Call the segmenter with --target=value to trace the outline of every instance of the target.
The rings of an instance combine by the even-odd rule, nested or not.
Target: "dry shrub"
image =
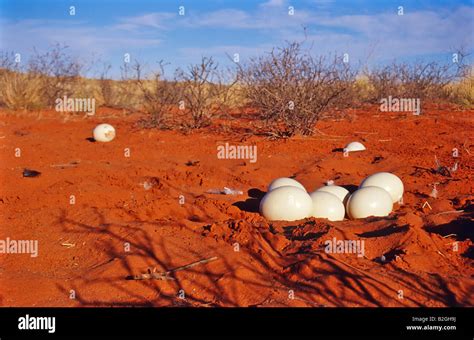
[[[120,108],[131,111],[136,111],[141,109],[143,105],[143,98],[137,86],[137,83],[133,76],[128,73],[127,68],[127,64],[124,64],[121,68],[121,80],[112,83],[112,91],[114,95],[112,97],[113,100],[110,104],[111,106]]]
[[[94,83],[94,91],[97,95],[97,98],[102,106],[121,109],[125,112],[133,112],[139,110],[142,104],[142,99],[136,85],[136,81],[134,71],[134,67],[127,63],[124,63],[120,68],[121,78],[118,80],[111,79],[109,73],[112,68],[109,63],[103,63],[98,79]]]
[[[367,104],[368,103],[373,102],[373,98],[375,89],[373,85],[365,74],[362,73],[357,76],[354,84],[353,93],[353,102],[354,106],[359,105]]]
[[[42,100],[41,96],[42,94],[40,86],[41,84],[41,79],[36,75],[25,72],[24,73],[19,63],[15,63],[15,57],[13,53],[0,53],[0,82],[2,85],[0,88],[0,104],[9,108],[17,110],[22,109],[26,110],[40,107]]]
[[[136,61],[130,66],[126,63],[122,69],[122,78],[121,85],[125,85],[129,93],[139,98],[140,105],[137,107],[149,115],[147,119],[141,122],[142,127],[150,127],[169,128],[172,124],[170,115],[173,107],[177,107],[180,96],[180,90],[176,83],[165,79],[165,68],[166,64],[162,61],[159,62],[158,69],[145,76],[143,66],[140,62]]]
[[[50,50],[42,54],[35,49],[33,54],[28,63],[27,72],[40,78],[41,82],[40,88],[42,93],[43,105],[49,107],[53,107],[57,98],[65,96],[73,96],[76,89],[76,84],[80,78],[80,74],[82,67],[81,63],[70,56],[67,52],[67,46],[63,46],[59,44],[54,44]]]
[[[106,106],[111,107],[115,106],[115,102],[114,99],[115,95],[113,87],[113,80],[109,78],[108,74],[111,68],[111,64],[107,63],[103,65],[103,69],[100,75],[99,81],[98,81],[100,92],[102,99],[102,104]]]
[[[40,108],[42,103],[41,79],[35,75],[21,72],[18,66],[12,66],[12,67],[0,69],[0,82],[2,85],[0,88],[0,104],[14,110],[18,110],[22,109],[24,110]],[[6,55],[2,55],[0,58],[2,58]]]
[[[53,107],[57,98],[72,95],[75,90],[75,86],[79,78],[81,68],[81,64],[70,57],[66,52],[67,47],[56,44],[47,52],[42,54],[35,50],[33,54],[25,65],[19,63],[15,63],[13,53],[4,53],[0,54],[0,80],[2,84],[0,91],[0,98],[1,104],[13,109],[28,109],[48,107]]]
[[[42,92],[40,87],[42,83],[40,78],[23,73],[18,72],[4,71],[0,76],[0,83],[2,83],[2,88],[0,91],[0,98],[1,104],[11,109],[18,110],[22,109],[26,110],[42,108],[43,104]]]
[[[372,86],[372,95],[370,99],[371,102],[376,102],[389,96],[401,98],[418,98],[422,100],[434,100],[447,99],[446,92],[446,87],[462,78],[466,75],[467,67],[463,62],[464,54],[459,52],[460,57],[457,63],[424,62],[402,63],[393,62],[392,64],[373,69],[372,71],[365,73]]]
[[[343,59],[337,55],[330,59],[323,57],[315,58],[303,50],[300,43],[291,43],[284,47],[272,50],[268,55],[252,59],[248,64],[239,67],[239,78],[249,105],[259,111],[260,117],[265,123],[265,132],[276,137],[288,137],[296,134],[309,135],[315,133],[315,125],[318,120],[329,114],[331,109],[347,105],[350,98],[350,93],[354,84],[355,74]]]
[[[472,66],[468,75],[467,75],[459,81],[448,85],[446,89],[446,94],[448,97],[450,102],[469,108],[474,108],[474,69]]]
[[[211,58],[203,57],[199,64],[190,65],[187,70],[177,69],[175,76],[175,80],[181,90],[180,93],[182,100],[180,100],[180,108],[183,108],[189,115],[185,122],[182,123],[182,127],[186,129],[192,129],[201,128],[210,125],[213,117],[220,113],[227,112],[231,98],[233,94],[232,89],[236,82],[235,77],[226,78],[227,75],[219,70],[218,63]]]

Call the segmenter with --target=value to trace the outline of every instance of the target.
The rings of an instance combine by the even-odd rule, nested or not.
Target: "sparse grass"
[[[447,85],[446,90],[450,102],[451,102],[467,108],[474,108],[474,76],[471,69],[471,74],[468,76],[462,79],[458,82]]]
[[[0,103],[9,108],[15,110],[28,110],[40,108],[43,106],[42,90],[41,89],[42,81],[40,77],[30,73],[25,73],[18,71],[14,71],[3,69],[0,72],[0,82],[2,85],[0,88]]]

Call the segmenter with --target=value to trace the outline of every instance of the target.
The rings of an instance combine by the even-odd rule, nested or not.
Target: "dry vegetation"
[[[448,85],[461,81],[467,78],[469,69],[467,65],[463,63],[464,53],[458,51],[459,59],[457,63],[443,64],[436,62],[415,62],[411,64],[393,62],[392,64],[377,68],[365,73],[369,83],[372,85],[371,101],[377,101],[381,98],[385,98],[389,96],[403,98],[418,98],[421,100],[437,100],[449,98],[450,93]]]
[[[53,107],[56,99],[65,96],[70,96],[77,92],[77,86],[82,66],[79,62],[73,59],[67,52],[67,47],[59,45],[55,45],[47,52],[42,54],[35,50],[32,56],[27,63],[16,62],[14,53],[0,53],[0,81],[2,85],[0,92],[0,103],[12,109],[29,109],[47,107]]]
[[[183,127],[188,129],[199,128],[210,125],[212,117],[223,111],[227,111],[226,101],[232,88],[236,84],[236,79],[229,84],[225,82],[224,74],[220,73],[218,64],[211,58],[203,57],[200,64],[189,66],[187,70],[178,69],[176,75],[176,82],[179,84],[182,101],[180,101],[181,108],[189,113],[189,119],[185,120]]]
[[[208,126],[216,116],[230,118],[230,108],[247,107],[255,109],[264,133],[276,137],[286,137],[298,134],[309,135],[315,133],[315,126],[318,120],[333,116],[347,108],[366,103],[376,103],[387,96],[451,102],[466,107],[474,106],[474,77],[461,52],[459,62],[442,64],[437,62],[394,63],[368,71],[360,72],[342,61],[341,56],[325,57],[316,57],[298,43],[291,43],[262,56],[254,58],[231,69],[223,69],[211,58],[204,58],[198,63],[176,71],[170,76],[165,75],[165,63],[160,61],[155,69],[145,74],[143,65],[136,61],[121,66],[121,80],[114,80],[109,77],[111,66],[105,63],[98,79],[89,79],[82,77],[84,66],[68,54],[67,47],[56,45],[44,54],[35,51],[27,62],[16,63],[14,53],[0,53],[0,105],[16,110],[27,110],[53,107],[56,99],[65,96],[71,96],[96,98],[97,105],[120,108],[129,112],[145,112],[149,118],[143,122],[142,127],[193,129]]]
[[[462,77],[458,81],[448,84],[445,89],[445,92],[449,101],[465,107],[471,108],[474,107],[474,68],[471,67],[466,73],[466,76]]]
[[[165,63],[162,61],[159,62],[159,69],[151,74],[145,79],[142,74],[143,72],[142,65],[136,61],[132,64],[132,76],[129,78],[123,75],[128,73],[126,63],[121,70],[125,70],[122,76],[123,81],[128,82],[129,87],[136,90],[135,94],[140,100],[142,104],[141,109],[149,115],[149,119],[141,123],[145,127],[157,127],[164,128],[168,126],[169,117],[171,108],[177,104],[180,98],[180,91],[176,83],[172,81],[165,80]]]
[[[324,57],[314,58],[308,53],[302,51],[300,43],[293,43],[283,48],[274,50],[268,55],[251,60],[249,64],[239,67],[239,79],[243,85],[244,95],[247,99],[250,106],[257,109],[261,118],[266,124],[269,133],[278,137],[291,136],[296,134],[309,135],[313,134],[315,123],[328,111],[351,100],[347,95],[354,86],[355,72],[351,70],[348,64],[343,62],[342,58],[337,56],[329,60]]]

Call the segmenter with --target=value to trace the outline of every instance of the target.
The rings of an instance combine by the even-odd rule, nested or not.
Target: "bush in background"
[[[386,98],[389,96],[403,98],[418,98],[421,100],[446,100],[450,98],[446,94],[446,88],[450,85],[463,79],[467,76],[468,67],[464,62],[464,54],[459,52],[459,59],[457,63],[424,62],[402,63],[393,62],[392,64],[376,68],[370,71],[366,71],[365,75],[372,87],[371,95],[368,101],[377,102],[382,98]]]
[[[474,108],[474,69],[472,66],[468,72],[466,76],[456,82],[450,83],[446,88],[446,95],[450,102],[469,108]]]
[[[272,50],[268,55],[253,59],[247,64],[239,67],[239,79],[249,105],[259,111],[260,117],[265,123],[264,129],[266,133],[275,137],[289,137],[296,134],[309,135],[313,134],[316,122],[333,109],[347,103],[349,93],[354,84],[355,74],[344,61],[341,57],[336,56],[332,59],[327,59],[323,57],[315,58],[308,53],[303,51],[300,43],[292,43],[282,48]]]
[[[54,107],[56,99],[65,96],[70,96],[77,90],[76,85],[79,78],[82,65],[77,61],[72,59],[66,52],[67,47],[55,44],[48,52],[41,54],[36,49],[26,64],[15,62],[14,53],[4,53],[0,54],[0,81],[2,85],[0,88],[0,101],[2,105],[12,109],[33,109],[49,107]]]
[[[228,109],[228,105],[236,79],[232,79],[230,83],[226,83],[226,75],[220,72],[218,64],[211,58],[203,57],[200,63],[191,65],[186,70],[180,69],[176,70],[175,80],[181,90],[180,94],[182,98],[180,101],[180,108],[189,113],[188,118],[181,125],[186,129],[192,129],[204,127],[210,125],[212,118],[218,114],[224,112]]]
[[[15,63],[14,53],[0,53],[0,105],[13,109],[29,110],[53,107],[56,99],[64,96],[81,98],[88,97],[96,98],[98,105],[126,110],[130,112],[141,111],[148,115],[142,122],[141,127],[195,129],[207,126],[217,117],[231,119],[231,108],[247,106],[258,114],[253,115],[260,124],[265,134],[276,138],[293,136],[297,134],[310,135],[316,132],[316,125],[319,120],[327,118],[338,118],[346,109],[368,103],[379,103],[382,98],[392,97],[451,102],[466,107],[474,107],[474,77],[472,71],[465,63],[465,54],[458,51],[459,59],[456,63],[425,62],[401,63],[395,62],[358,73],[339,56],[327,57],[315,57],[299,43],[289,43],[281,48],[273,49],[270,53],[251,59],[246,63],[236,65],[236,69],[221,69],[213,58],[203,57],[200,62],[185,69],[177,69],[172,76],[165,77],[165,63],[161,61],[156,69],[146,73],[145,66],[137,62],[122,64],[120,80],[112,80],[109,75],[111,64],[104,64],[99,77],[91,80],[80,76],[84,71],[84,65],[69,55],[67,47],[56,43],[46,54],[35,51],[26,63]]]
[[[41,78],[36,75],[22,71],[19,65],[15,63],[13,54],[0,54],[0,104],[14,110],[24,109],[24,110],[40,108],[43,102],[41,86],[42,84]]]

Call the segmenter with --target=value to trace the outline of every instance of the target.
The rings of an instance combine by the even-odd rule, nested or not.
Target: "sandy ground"
[[[345,120],[319,122],[318,129],[322,133],[314,137],[274,141],[247,133],[248,119],[242,116],[187,135],[174,131],[146,130],[135,128],[136,116],[103,109],[93,118],[59,116],[55,112],[17,113],[2,111],[0,123],[0,239],[39,240],[39,253],[36,258],[26,254],[0,254],[0,306],[173,306],[474,306],[473,193],[474,111],[464,111],[451,107],[434,108],[418,116],[377,112],[376,108],[354,111]],[[315,219],[292,222],[269,222],[258,214],[258,203],[269,182],[276,177],[293,176],[311,191],[331,179],[353,191],[363,178],[377,171],[389,171],[398,175],[405,184],[404,205],[394,205],[394,211],[389,217],[337,222]],[[217,159],[217,146],[225,142],[258,146],[257,162]],[[326,254],[325,241],[334,239],[364,240],[366,256],[358,257],[354,254]],[[211,257],[219,259],[171,274],[172,280],[126,280],[126,276],[146,273],[150,267],[162,272]],[[116,127],[118,135],[112,143],[89,142],[93,127],[99,122],[109,122]],[[367,145],[367,151],[344,156],[338,149],[354,139]],[[451,168],[457,160],[459,168],[449,176],[434,172],[436,155],[441,164]],[[243,195],[218,195],[205,192],[225,186],[243,191]],[[24,168],[41,171],[40,177],[24,178],[22,174]],[[459,149],[459,158],[452,158],[452,148]],[[438,198],[430,197],[435,182]],[[16,147],[21,149],[21,157],[15,157]],[[130,148],[130,157],[125,156],[125,148]],[[72,194],[76,204],[70,204]]]

